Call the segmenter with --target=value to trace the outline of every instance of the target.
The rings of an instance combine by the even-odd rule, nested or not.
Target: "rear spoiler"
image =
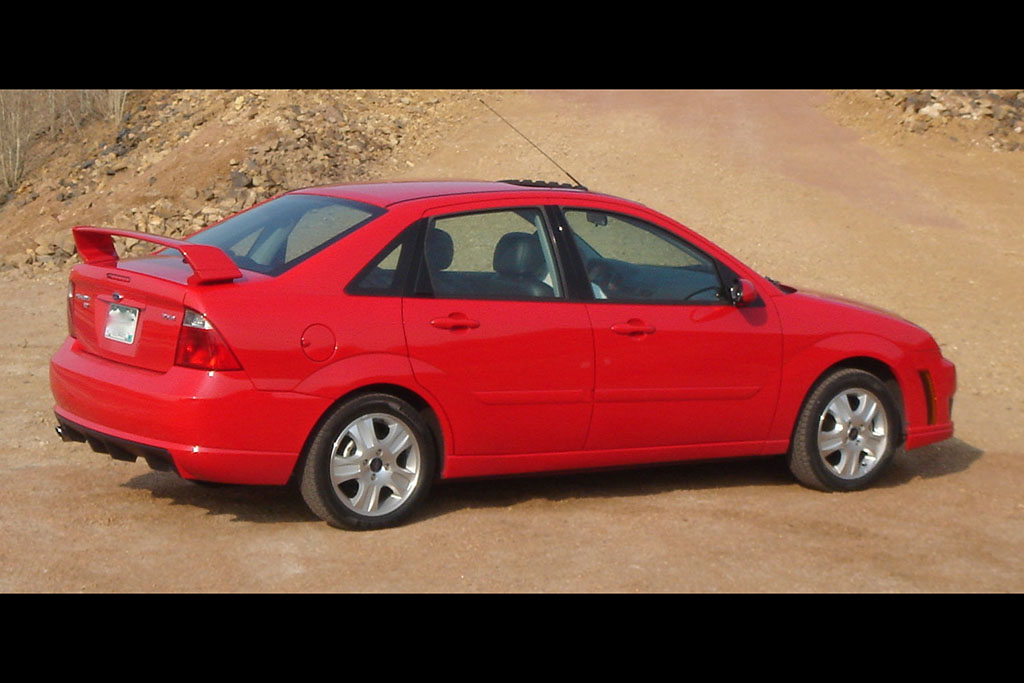
[[[116,267],[119,258],[113,242],[114,236],[136,239],[174,249],[180,252],[195,274],[188,281],[193,284],[199,284],[230,281],[242,277],[241,272],[225,252],[216,246],[196,244],[182,240],[133,231],[112,229],[89,226],[75,226],[72,230],[78,252],[84,263],[101,266]]]

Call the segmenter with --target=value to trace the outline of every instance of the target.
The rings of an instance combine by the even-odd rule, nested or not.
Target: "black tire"
[[[809,487],[826,491],[853,491],[868,487],[880,476],[898,452],[902,426],[899,410],[888,388],[874,375],[858,369],[841,369],[825,377],[810,393],[799,416],[788,457],[789,468],[800,483]]]
[[[332,526],[360,530],[384,528],[397,525],[406,519],[427,495],[436,473],[437,459],[433,440],[426,422],[416,409],[405,401],[387,394],[367,394],[355,398],[337,407],[322,425],[309,446],[301,473],[300,490],[309,508],[318,516]]]

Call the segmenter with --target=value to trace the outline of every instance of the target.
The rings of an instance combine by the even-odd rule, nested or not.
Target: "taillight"
[[[74,294],[74,284],[69,279],[67,291],[67,305],[66,309],[67,317],[67,323],[68,333],[70,337],[75,338],[76,336],[74,328],[73,312]]]
[[[175,362],[177,365],[207,370],[240,370],[241,366],[233,353],[219,333],[203,315],[191,309],[185,309],[177,346]]]

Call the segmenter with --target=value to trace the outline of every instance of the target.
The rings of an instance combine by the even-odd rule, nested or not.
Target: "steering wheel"
[[[704,292],[711,291],[715,291],[719,290],[719,286],[710,286],[695,291],[685,297],[684,297],[683,301],[687,301],[691,299]]]
[[[613,293],[621,291],[620,278],[615,268],[606,262],[597,260],[591,260],[587,266],[587,272],[591,283],[597,285],[611,299]]]

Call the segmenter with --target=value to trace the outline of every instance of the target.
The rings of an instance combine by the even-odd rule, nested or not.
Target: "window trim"
[[[709,253],[673,231],[648,219],[625,212],[585,205],[531,204],[518,204],[505,206],[469,209],[447,213],[431,213],[412,222],[375,255],[373,259],[356,274],[345,288],[344,293],[355,296],[428,298],[440,299],[433,291],[425,261],[424,243],[427,230],[436,218],[520,209],[539,209],[549,238],[556,269],[562,288],[562,296],[553,297],[497,298],[490,296],[466,296],[461,299],[487,301],[516,301],[685,306],[732,305],[726,298],[720,301],[653,300],[639,299],[598,299],[594,296],[583,260],[564,210],[594,211],[641,222],[683,243],[712,262],[724,292],[741,277],[733,269]],[[365,276],[399,244],[408,238],[408,249],[404,248],[396,270],[396,281],[386,293],[359,289],[356,283]],[[745,307],[764,307],[766,305],[759,295],[757,300]]]

